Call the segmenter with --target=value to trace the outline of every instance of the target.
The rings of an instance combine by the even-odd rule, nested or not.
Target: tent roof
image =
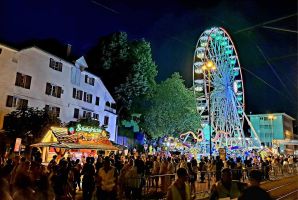
[[[67,143],[49,142],[44,142],[40,143],[32,144],[31,147],[51,147],[58,148],[75,149],[90,149],[107,150],[118,150],[120,149],[112,145],[98,144],[91,144],[93,145],[88,144],[88,145],[72,143]]]

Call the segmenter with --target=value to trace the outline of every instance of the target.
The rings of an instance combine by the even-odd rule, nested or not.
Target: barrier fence
[[[165,199],[167,192],[169,186],[173,183],[176,178],[176,174],[164,174],[162,175],[156,175],[132,177],[126,178],[123,183],[120,187],[120,199]],[[248,182],[249,174],[251,170],[256,169],[262,171],[264,181],[269,180],[274,180],[279,179],[284,177],[298,174],[298,163],[294,164],[285,166],[279,165],[272,165],[261,167],[256,167],[237,169],[231,169],[232,175],[232,180],[237,180],[243,182]],[[194,188],[193,195],[195,195],[197,199],[203,199],[209,196],[212,185],[216,183],[216,179],[221,177],[215,177],[221,174],[217,171],[199,171],[197,175],[197,179],[193,182]]]

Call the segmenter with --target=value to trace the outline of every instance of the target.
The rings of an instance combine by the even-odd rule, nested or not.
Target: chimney
[[[71,44],[67,44],[67,57],[69,57],[71,52],[71,47],[72,45]]]

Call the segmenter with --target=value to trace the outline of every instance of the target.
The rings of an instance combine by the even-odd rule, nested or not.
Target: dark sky
[[[222,26],[228,30],[237,48],[244,75],[245,98],[247,103],[246,112],[259,113],[284,112],[296,118],[298,117],[298,97],[297,20],[297,0],[291,0],[276,1],[272,0],[153,0],[149,1],[135,0],[56,0],[45,1],[29,0],[5,0],[0,2],[0,41],[15,45],[34,39],[34,40],[53,38],[65,44],[70,43],[74,54],[81,55],[87,53],[90,48],[96,45],[99,37],[117,31],[126,31],[130,39],[137,39],[144,38],[151,43],[153,55],[159,70],[158,80],[164,80],[176,71],[180,72],[189,87],[192,82],[192,64],[194,48],[200,34],[206,29],[212,26]],[[283,17],[287,18],[271,23],[265,24],[266,28],[261,25],[262,23],[278,19]],[[259,24],[259,26],[240,32],[238,31]],[[292,32],[271,29],[270,27],[286,30],[292,30]]]

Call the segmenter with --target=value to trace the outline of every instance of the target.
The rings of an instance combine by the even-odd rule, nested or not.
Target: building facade
[[[100,125],[105,125],[108,132],[110,132],[110,140],[115,141],[117,136],[116,122],[117,118],[116,111],[114,107],[115,102],[103,83],[100,78],[84,70],[88,67],[83,57],[79,58],[74,64],[49,53],[37,47],[32,47],[20,50],[16,50],[12,48],[0,44],[0,91],[2,95],[0,97],[0,129],[2,129],[5,115],[18,108],[23,106],[36,107],[40,109],[44,108],[59,117],[62,122],[65,123],[82,118],[90,117],[100,122]]]
[[[273,142],[276,140],[280,141],[287,140],[294,140],[293,126],[293,122],[295,119],[288,115],[284,113],[274,113],[270,114],[257,114],[249,115],[252,124],[260,139],[262,144],[268,147],[274,147]],[[279,144],[279,149],[280,153],[294,154],[294,145],[289,145]]]

